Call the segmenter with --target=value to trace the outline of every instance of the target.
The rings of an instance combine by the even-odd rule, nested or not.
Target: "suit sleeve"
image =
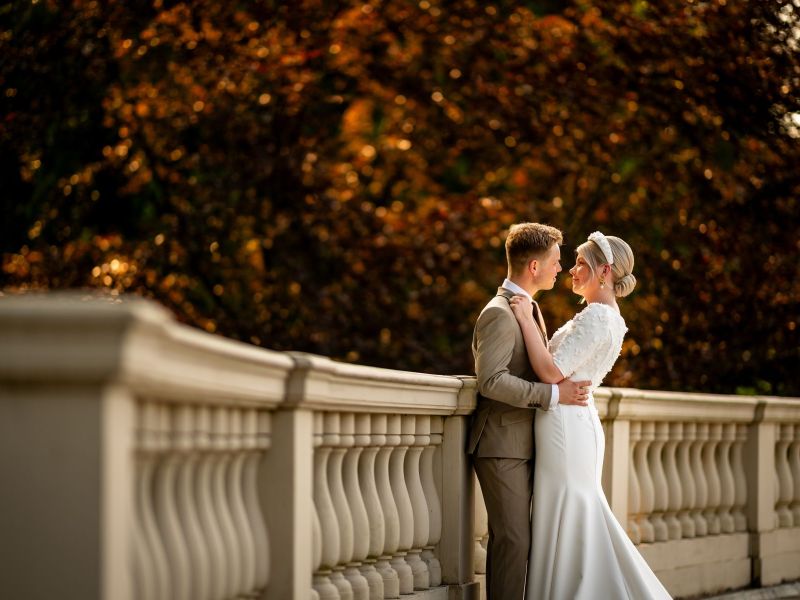
[[[515,330],[518,326],[513,317],[509,318],[508,313],[499,307],[490,307],[481,312],[476,325],[476,354],[475,358],[478,392],[485,397],[518,407],[548,409],[550,404],[552,386],[548,384],[527,381],[510,373],[508,366],[512,358]]]

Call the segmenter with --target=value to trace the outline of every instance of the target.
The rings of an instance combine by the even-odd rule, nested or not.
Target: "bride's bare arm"
[[[552,356],[545,345],[539,330],[533,319],[532,312],[532,303],[526,298],[516,297],[511,302],[512,310],[520,325],[530,363],[540,380],[545,383],[559,383],[564,379],[564,375],[554,363]]]

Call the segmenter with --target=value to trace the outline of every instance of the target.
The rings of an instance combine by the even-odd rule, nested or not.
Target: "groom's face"
[[[537,267],[535,276],[536,286],[539,290],[547,290],[552,289],[555,283],[557,275],[562,269],[560,261],[560,248],[558,244],[553,244],[546,252],[542,258],[537,263]]]

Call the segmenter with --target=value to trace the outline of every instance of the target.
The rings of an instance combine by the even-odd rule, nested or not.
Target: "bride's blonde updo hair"
[[[629,245],[623,240],[615,236],[604,236],[610,246],[613,258],[613,263],[610,267],[615,295],[622,298],[632,292],[636,284],[636,279],[632,272],[634,261],[633,253]],[[586,261],[593,274],[597,275],[598,269],[608,262],[605,257],[603,251],[597,242],[589,240],[577,247],[577,253],[581,254]]]

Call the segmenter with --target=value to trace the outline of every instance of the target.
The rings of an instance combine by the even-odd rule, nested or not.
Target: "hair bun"
[[[617,281],[615,282],[614,287],[615,295],[618,297],[624,297],[632,292],[636,284],[636,277],[630,273],[625,275]]]

